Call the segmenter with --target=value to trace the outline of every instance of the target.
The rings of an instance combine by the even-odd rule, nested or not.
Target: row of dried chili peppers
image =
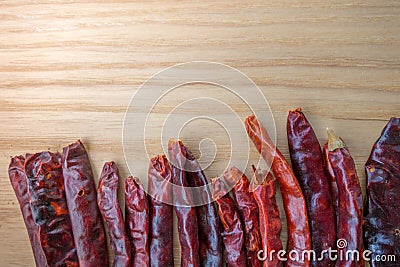
[[[400,187],[400,119],[391,119],[374,147],[366,166],[368,182],[366,207],[364,211],[361,189],[354,162],[342,139],[328,130],[329,140],[322,150],[313,129],[301,110],[289,111],[287,127],[289,148],[292,167],[272,141],[263,125],[252,115],[245,120],[247,133],[264,159],[271,168],[271,172],[261,171],[253,167],[253,184],[238,168],[232,167],[220,177],[211,179],[211,191],[208,186],[209,182],[192,152],[180,140],[170,140],[168,147],[169,162],[164,154],[151,159],[148,174],[148,196],[139,179],[131,177],[125,180],[125,219],[118,201],[119,172],[115,162],[109,162],[104,165],[97,190],[88,156],[83,144],[79,141],[65,148],[62,154],[46,152],[12,158],[9,169],[9,176],[20,205],[35,257],[36,266],[109,266],[106,236],[102,218],[107,225],[110,243],[113,254],[113,266],[174,266],[173,235],[173,213],[177,216],[179,238],[181,250],[181,266],[223,266],[224,262],[232,266],[364,266],[364,261],[340,259],[332,262],[327,249],[337,249],[336,240],[346,240],[346,246],[338,248],[345,254],[349,251],[357,250],[362,254],[364,246],[372,252],[372,256],[387,254],[399,256],[398,260],[388,264],[372,260],[372,266],[399,266],[400,258],[400,195],[398,191]],[[277,182],[280,186],[288,229],[286,252],[294,252],[295,258],[289,256],[283,262],[277,253],[284,249],[280,238],[282,226],[276,198]],[[321,259],[299,257],[312,249]],[[196,208],[193,204],[199,200],[205,204]],[[194,187],[203,189],[199,191],[187,190]],[[230,196],[226,186],[233,189]],[[267,257],[260,259],[260,251]]]

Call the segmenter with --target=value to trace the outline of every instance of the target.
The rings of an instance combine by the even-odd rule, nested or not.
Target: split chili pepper
[[[283,246],[280,237],[282,226],[279,215],[279,209],[276,200],[276,181],[271,172],[263,172],[257,171],[253,165],[254,177],[254,186],[253,193],[259,207],[260,221],[260,230],[263,242],[264,266],[265,267],[281,267],[282,263],[278,258],[275,252],[283,250]]]
[[[335,262],[330,259],[328,253],[324,253],[330,248],[335,250],[336,244],[336,224],[335,211],[330,189],[330,183],[325,171],[323,154],[318,140],[310,124],[302,112],[300,108],[289,112],[287,120],[287,132],[289,148],[293,170],[301,187],[303,193],[306,200],[309,219],[310,230],[313,250],[317,257],[311,262],[311,266],[320,266],[325,267],[334,266]]]
[[[339,204],[337,228],[338,248],[340,253],[343,253],[344,257],[339,257],[336,266],[341,267],[360,266],[364,266],[362,255],[363,251],[362,234],[362,218],[363,204],[362,193],[353,158],[351,156],[342,139],[334,134],[332,130],[328,130],[328,159],[334,173],[337,182],[338,190],[338,198]],[[349,251],[359,251],[359,259],[355,258],[351,258],[352,256],[347,256]]]
[[[108,256],[107,243],[104,226],[101,217],[100,211],[97,205],[97,193],[92,171],[87,152],[79,139],[78,141],[64,148],[62,156],[62,163],[66,197],[70,215],[79,263],[81,267],[108,267]]]
[[[199,190],[198,195],[193,195],[199,197],[199,201],[202,203],[208,203],[201,206],[196,207],[197,219],[198,223],[199,249],[200,264],[204,267],[221,267],[223,263],[223,247],[222,238],[220,234],[218,212],[213,202],[212,197],[207,180],[202,170],[200,165],[192,153],[189,148],[180,143],[182,149],[186,154],[186,173],[189,186],[198,188]]]
[[[233,195],[236,201],[243,223],[245,235],[247,256],[248,260],[248,266],[257,267],[264,265],[258,258],[258,254],[261,249],[262,251],[262,242],[260,230],[259,210],[257,202],[254,197],[252,192],[250,192],[250,183],[247,177],[236,167],[232,167],[224,173],[223,177],[229,187],[233,187]]]
[[[130,243],[132,259],[131,266],[139,266],[148,267],[150,263],[149,252],[149,206],[146,193],[144,190],[143,186],[138,178],[129,177],[125,181],[125,222],[126,230]]]
[[[391,118],[383,130],[381,135],[374,145],[370,156],[365,166],[367,177],[367,196],[368,196],[365,213],[365,231],[364,235],[367,249],[371,251],[372,267],[379,267],[383,266],[392,267],[400,265],[400,161],[400,118]],[[396,258],[391,261],[383,262],[378,259],[383,256]]]
[[[245,237],[239,213],[234,201],[229,195],[224,184],[220,178],[211,179],[212,183],[212,194],[219,208],[219,214],[221,225],[221,234],[223,239],[225,255],[225,259],[229,267],[247,267],[247,256],[245,246]]]
[[[98,188],[98,204],[100,211],[107,226],[108,230],[111,248],[114,254],[113,267],[131,267],[131,253],[129,241],[125,229],[123,215],[118,200],[118,194],[119,172],[115,162],[107,162],[104,166],[100,178]]]
[[[16,196],[18,200],[28,234],[33,252],[35,261],[37,267],[48,266],[45,254],[41,246],[38,230],[38,227],[35,223],[33,217],[32,212],[29,201],[28,186],[27,177],[24,168],[25,158],[22,156],[17,156],[12,158],[9,167],[8,171],[11,184],[14,190]]]
[[[148,192],[150,196],[149,199],[150,221],[150,236],[149,240],[150,248],[150,266],[153,267],[174,267],[173,238],[173,207],[167,203],[172,203],[172,173],[169,164],[164,154],[151,159],[148,174]]]
[[[299,184],[289,164],[279,150],[273,143],[262,124],[258,121],[254,115],[250,115],[245,122],[247,133],[266,162],[271,165],[271,169],[280,186],[287,220],[288,230],[288,241],[287,250],[288,252],[286,266],[310,266],[310,261],[308,257],[303,257],[304,253],[311,250],[311,238],[309,228],[307,211],[305,199],[303,195]]]
[[[168,144],[168,151],[171,161],[171,166],[173,181],[175,186],[173,191],[174,199],[174,207],[178,221],[178,231],[181,248],[181,267],[191,266],[194,267],[200,266],[199,253],[198,228],[196,209],[193,205],[194,204],[192,192],[188,186],[188,183],[186,179],[185,165],[186,161],[186,154],[184,149],[182,149],[182,141],[170,140]]]
[[[71,221],[69,215],[65,194],[64,182],[60,160],[60,155],[49,152],[41,152],[28,157],[25,163],[25,170],[28,180],[30,204],[33,218],[38,228],[39,237],[42,249],[47,261],[47,266],[52,266],[75,267],[79,266],[78,259],[74,242]]]

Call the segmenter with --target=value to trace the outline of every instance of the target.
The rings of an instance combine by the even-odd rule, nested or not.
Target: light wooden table
[[[235,67],[250,77],[261,89],[268,99],[275,117],[278,136],[278,144],[287,157],[287,146],[285,128],[287,111],[301,105],[323,143],[325,139],[325,127],[332,127],[345,139],[356,162],[362,184],[366,184],[363,169],[373,143],[390,116],[400,116],[400,1],[263,1],[248,3],[244,1],[207,2],[189,1],[137,1],[0,1],[0,171],[0,252],[1,266],[33,266],[33,257],[17,201],[8,180],[7,171],[10,156],[49,149],[56,151],[80,137],[88,147],[96,178],[104,161],[114,160],[118,163],[123,177],[129,175],[123,156],[121,135],[124,113],[131,97],[143,82],[158,71],[177,63],[199,60],[219,62]],[[218,175],[227,158],[226,137],[218,130],[194,125],[182,136],[185,142],[196,149],[198,140],[204,137],[214,138],[218,147],[216,163],[205,172],[210,176]],[[249,113],[238,101],[211,87],[193,86],[192,94],[206,93],[227,100],[242,119]],[[187,91],[177,91],[170,101],[164,101],[156,114],[163,115],[183,99]],[[161,153],[155,139],[150,153]],[[176,259],[179,264],[179,245],[176,245]],[[251,161],[257,157],[252,147]],[[285,228],[281,238],[286,239]]]

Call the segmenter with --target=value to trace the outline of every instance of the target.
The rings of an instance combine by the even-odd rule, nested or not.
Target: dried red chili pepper
[[[75,243],[80,267],[108,267],[108,256],[107,243],[104,226],[101,217],[100,211],[97,205],[97,193],[92,171],[87,152],[79,139],[77,142],[68,146],[63,149],[62,160],[63,173],[65,186],[66,197],[70,215]]]
[[[220,178],[211,179],[213,192],[212,194],[219,208],[219,214],[221,225],[221,234],[223,239],[225,255],[225,259],[229,267],[247,267],[247,256],[245,246],[245,237],[239,213],[234,201],[229,195],[224,184]]]
[[[359,260],[348,257],[339,257],[336,266],[342,267],[355,266],[364,266],[362,255],[363,251],[362,234],[362,217],[363,205],[362,192],[356,170],[354,161],[341,138],[337,136],[330,130],[328,130],[328,159],[334,173],[337,182],[339,207],[338,212],[338,223],[337,236],[338,240],[345,240],[346,247],[340,247],[338,241],[338,249],[345,255],[350,251],[356,250],[360,253]]]
[[[38,228],[39,237],[42,249],[47,260],[47,266],[64,266],[75,267],[79,266],[78,259],[74,242],[71,222],[66,201],[64,184],[60,159],[60,155],[49,152],[42,152],[30,156],[26,159],[25,166],[25,170],[28,180],[30,204],[33,218]]]
[[[262,124],[256,119],[254,115],[250,115],[245,122],[247,133],[266,162],[271,165],[271,169],[280,186],[287,220],[288,230],[288,241],[287,250],[288,252],[286,266],[309,266],[310,262],[308,257],[303,257],[305,251],[311,251],[311,238],[309,228],[307,210],[305,200],[298,182],[289,164],[279,150],[273,143]]]
[[[168,152],[170,157],[173,182],[176,186],[173,191],[174,199],[174,207],[178,221],[178,231],[181,248],[181,266],[194,266],[192,267],[200,266],[199,253],[198,228],[196,209],[194,206],[193,196],[186,179],[185,165],[186,161],[186,150],[182,148],[182,142],[178,140],[170,140],[168,144]]]
[[[367,249],[372,252],[372,267],[376,267],[385,266],[392,267],[400,265],[400,186],[400,118],[391,118],[383,130],[380,137],[373,146],[371,154],[365,166],[367,177],[367,201],[365,211],[365,231],[364,235]],[[383,256],[395,256],[394,261],[383,262],[378,259]]]
[[[34,221],[29,201],[28,186],[27,177],[24,168],[25,158],[22,156],[17,156],[12,158],[9,167],[8,171],[11,184],[14,190],[16,196],[18,200],[28,234],[33,252],[35,261],[37,267],[44,266],[48,266],[46,258],[41,245],[39,237],[38,228]]]
[[[223,247],[222,238],[220,233],[218,213],[213,201],[207,180],[202,170],[200,165],[189,148],[180,143],[182,151],[185,151],[186,159],[186,173],[189,186],[199,188],[198,193],[193,196],[199,198],[199,202],[208,204],[197,206],[196,209],[198,225],[199,249],[200,265],[207,267],[220,267],[223,263]]]
[[[150,196],[149,199],[150,221],[150,236],[149,240],[150,248],[150,266],[155,267],[163,266],[168,267],[174,267],[173,238],[173,207],[167,203],[172,203],[172,174],[169,164],[164,154],[151,159],[148,174],[148,192]]]
[[[323,148],[323,153],[325,168],[325,172],[330,182],[330,186],[332,199],[335,212],[335,218],[336,224],[337,226],[338,217],[339,203],[338,194],[338,190],[336,178],[330,162],[329,161],[328,154],[329,156],[328,142],[326,142]]]
[[[282,266],[282,262],[278,258],[276,252],[283,250],[283,246],[280,237],[282,226],[279,215],[279,209],[276,200],[276,181],[271,172],[263,172],[257,171],[253,165],[254,177],[254,186],[253,193],[259,207],[260,221],[260,230],[262,238],[264,262],[263,267],[278,267]]]
[[[300,108],[289,112],[287,120],[287,132],[289,148],[293,170],[296,176],[306,200],[309,219],[310,230],[313,250],[316,254],[317,258],[311,261],[311,266],[321,266],[326,267],[335,265],[335,262],[330,259],[328,253],[321,254],[330,248],[335,250],[336,244],[336,222],[334,205],[332,199],[329,179],[325,172],[323,154],[318,140],[310,124],[302,112]]]
[[[252,192],[250,192],[250,183],[247,177],[236,167],[232,167],[224,173],[223,177],[229,187],[233,187],[233,195],[236,201],[243,223],[245,235],[247,256],[248,260],[248,265],[253,267],[262,266],[263,262],[259,260],[258,253],[262,248],[262,242],[260,230],[259,210],[257,202],[254,197]]]
[[[132,259],[131,266],[142,266],[144,267],[149,266],[150,262],[149,253],[149,206],[146,192],[145,192],[142,184],[138,178],[129,177],[125,181],[125,222],[126,230],[130,243]]]
[[[100,178],[98,188],[98,204],[100,211],[107,226],[108,230],[111,248],[114,254],[113,267],[131,267],[131,253],[129,241],[125,229],[123,215],[118,200],[118,194],[119,172],[117,166],[114,162],[107,162],[104,166]]]

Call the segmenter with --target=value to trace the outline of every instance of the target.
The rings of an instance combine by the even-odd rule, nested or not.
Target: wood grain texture
[[[286,157],[288,153],[285,128],[287,111],[301,105],[322,143],[325,139],[325,128],[330,127],[343,137],[356,161],[362,184],[366,184],[363,166],[369,155],[372,145],[390,116],[400,116],[400,2],[387,0],[377,1],[311,1],[304,0],[286,1],[222,1],[218,2],[176,1],[0,1],[0,152],[0,252],[1,266],[33,266],[33,257],[18,204],[7,176],[7,168],[10,156],[49,149],[56,151],[80,137],[86,145],[93,165],[95,177],[99,176],[103,162],[111,160],[118,162],[122,178],[129,175],[122,152],[122,125],[125,111],[130,99],[142,83],[158,71],[173,64],[197,60],[220,62],[237,68],[253,79],[266,96],[274,113],[278,136],[277,142]],[[221,173],[229,157],[229,144],[223,132],[215,126],[198,123],[183,132],[183,140],[197,152],[198,141],[205,137],[213,138],[218,148],[216,162],[205,171],[210,177]],[[192,85],[190,94],[205,94],[226,100],[241,119],[248,115],[248,108],[226,92],[211,86]],[[154,115],[155,124],[160,123],[164,115],[187,96],[187,91],[178,90],[158,106]],[[158,140],[154,139],[150,146],[150,153],[162,153]],[[255,149],[251,147],[251,161],[258,159]],[[176,245],[176,259],[179,264],[179,245]],[[194,107],[190,112],[195,113],[205,107]],[[284,224],[283,240],[287,236]]]

